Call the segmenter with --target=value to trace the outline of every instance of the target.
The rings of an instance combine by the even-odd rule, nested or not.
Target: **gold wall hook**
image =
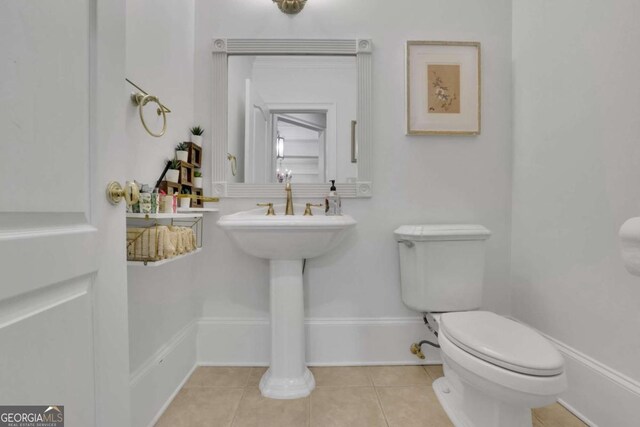
[[[158,116],[162,115],[162,113],[171,113],[172,111],[166,106],[159,102],[159,98],[157,96],[149,95],[143,92],[136,93],[132,93],[131,96],[132,100],[135,104],[139,106],[142,104],[143,108],[148,102],[154,102],[158,104],[158,108],[156,110]]]

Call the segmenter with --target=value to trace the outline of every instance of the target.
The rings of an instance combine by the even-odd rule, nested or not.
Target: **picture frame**
[[[406,135],[479,135],[481,131],[481,44],[477,42],[431,41],[414,41],[406,42]]]

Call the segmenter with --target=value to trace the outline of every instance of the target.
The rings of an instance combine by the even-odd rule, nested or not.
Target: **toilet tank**
[[[481,304],[485,257],[485,241],[492,233],[482,225],[448,224],[444,225],[404,225],[395,230],[394,234],[399,247],[402,300],[408,307],[421,312],[444,312],[473,310],[479,308]]]

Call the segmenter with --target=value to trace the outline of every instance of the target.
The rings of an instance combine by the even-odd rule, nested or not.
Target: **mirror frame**
[[[212,144],[212,192],[214,196],[236,198],[240,197],[269,199],[284,197],[283,185],[275,183],[259,184],[231,183],[227,182],[228,112],[228,57],[232,55],[305,55],[328,56],[355,56],[357,66],[357,150],[358,176],[355,183],[340,182],[336,184],[342,198],[372,197],[372,70],[372,43],[370,39],[242,39],[214,38],[212,52],[213,59]],[[296,198],[321,198],[325,196],[328,188],[327,183],[295,183],[295,175],[292,184]]]

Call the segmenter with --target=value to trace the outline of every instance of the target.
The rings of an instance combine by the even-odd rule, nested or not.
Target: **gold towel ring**
[[[167,125],[166,111],[164,106],[160,103],[158,97],[152,95],[146,94],[139,93],[131,95],[133,100],[138,106],[140,118],[144,128],[149,134],[155,137],[160,137],[164,135],[166,131]],[[163,124],[161,132],[157,134],[150,130],[145,121],[143,113],[143,107],[150,102],[155,102],[158,106],[157,111],[158,115],[162,115],[163,120]]]
[[[158,97],[149,94],[137,85],[127,78],[124,79],[138,90],[140,92],[131,94],[131,99],[139,108],[139,116],[146,131],[151,135],[155,137],[161,137],[166,133],[167,123],[166,113],[170,113],[172,111],[164,105],[160,103]],[[162,115],[163,119],[163,124],[161,132],[157,134],[151,131],[145,122],[142,109],[148,102],[154,102],[158,105],[157,112],[158,116]]]

